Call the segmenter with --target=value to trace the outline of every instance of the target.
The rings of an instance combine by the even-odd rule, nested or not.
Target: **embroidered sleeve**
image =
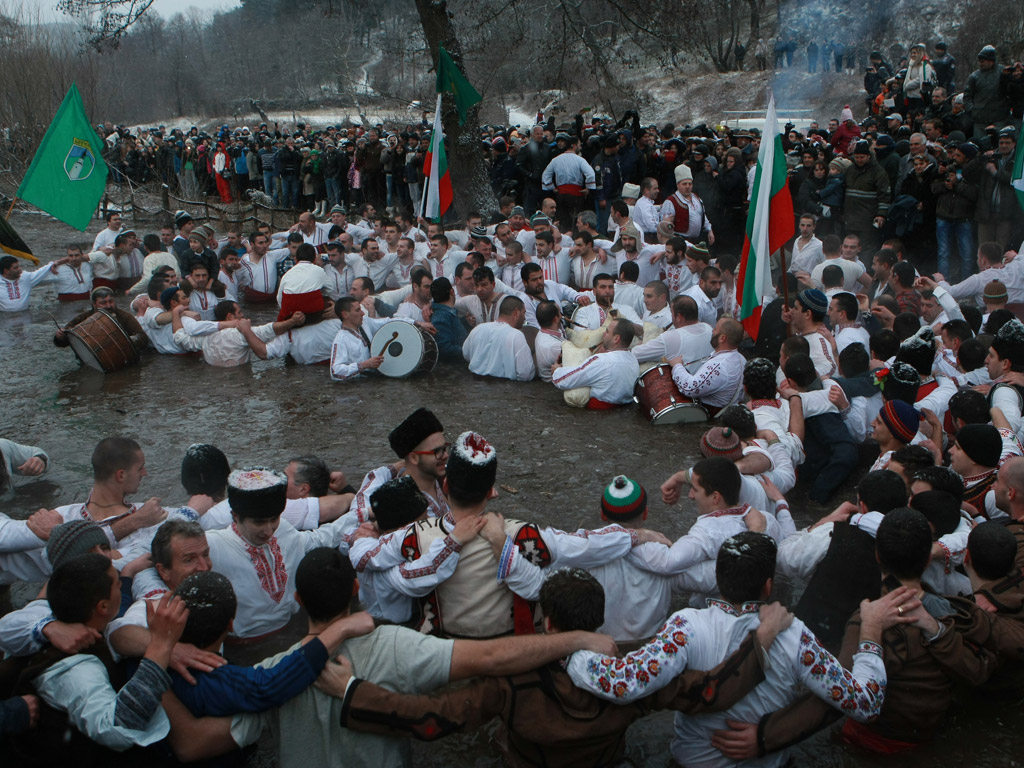
[[[554,562],[557,567],[572,567],[587,568],[596,567],[626,555],[638,540],[638,534],[634,531],[628,530],[618,525],[609,525],[596,530],[581,529],[571,533],[552,528],[545,528],[541,534],[540,545],[544,554],[549,562]]]
[[[801,634],[797,663],[797,672],[803,683],[811,692],[834,708],[860,722],[870,721],[879,715],[883,703],[887,678],[880,647],[874,643],[861,643],[854,657],[853,672],[846,670],[838,660],[824,648],[813,634],[805,629]]]
[[[696,397],[709,394],[720,388],[720,379],[722,375],[720,363],[705,364],[696,374],[691,375],[682,364],[673,367],[672,374],[673,379],[683,394],[690,397]]]
[[[693,630],[684,613],[680,612],[673,615],[650,642],[621,659],[599,655],[589,651],[578,651],[569,660],[568,671],[575,685],[601,698],[620,703],[635,701],[664,687],[687,668],[687,646],[693,637]]]

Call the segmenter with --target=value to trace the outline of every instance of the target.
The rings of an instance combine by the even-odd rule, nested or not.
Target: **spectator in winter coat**
[[[987,126],[994,125],[998,128],[1005,124],[1009,116],[1009,108],[1005,97],[1000,90],[1000,75],[996,67],[996,51],[993,46],[987,45],[978,53],[978,68],[969,76],[964,92],[964,107],[971,115],[973,122],[973,138],[977,141],[984,137]]]
[[[869,143],[863,140],[857,142],[853,149],[853,164],[845,173],[846,190],[843,206],[846,232],[859,235],[864,250],[872,254],[878,247],[880,230],[885,224],[891,198],[891,190],[887,175],[872,155]]]
[[[851,108],[847,104],[842,110],[839,127],[830,139],[835,153],[842,156],[848,156],[852,148],[852,144],[858,140],[861,134],[861,128],[854,120]]]

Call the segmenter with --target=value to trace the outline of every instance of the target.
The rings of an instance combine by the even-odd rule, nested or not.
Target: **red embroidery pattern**
[[[255,569],[262,589],[273,599],[275,603],[279,603],[285,594],[288,575],[284,561],[276,536],[271,538],[268,544],[273,561],[273,566],[268,560],[261,547],[255,547],[249,544],[241,535],[234,521],[231,526],[234,533],[240,538]]]

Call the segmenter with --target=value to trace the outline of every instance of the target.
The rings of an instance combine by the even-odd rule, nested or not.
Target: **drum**
[[[634,390],[634,398],[653,425],[705,422],[710,419],[708,412],[701,404],[683,395],[673,380],[671,374],[671,367],[662,363],[650,369],[638,378]]]
[[[129,337],[113,316],[103,310],[97,310],[82,322],[67,330],[67,335],[70,345],[82,363],[87,366],[106,373],[118,370],[139,361],[139,353]]]
[[[374,335],[370,347],[371,356],[383,355],[383,361],[378,371],[387,377],[402,378],[418,373],[429,373],[435,366],[438,359],[438,351],[436,342],[430,334],[417,326],[401,321],[391,321],[382,326]]]

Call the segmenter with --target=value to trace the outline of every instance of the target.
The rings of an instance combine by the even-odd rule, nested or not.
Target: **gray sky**
[[[157,12],[168,18],[178,13],[184,12],[191,7],[196,7],[206,11],[216,11],[230,9],[239,5],[238,0],[156,0],[153,6],[147,13]],[[0,1],[0,11],[6,11],[15,16],[14,10],[20,5],[30,13],[38,11],[46,22],[67,18],[55,10],[56,0],[10,0],[6,2]]]

